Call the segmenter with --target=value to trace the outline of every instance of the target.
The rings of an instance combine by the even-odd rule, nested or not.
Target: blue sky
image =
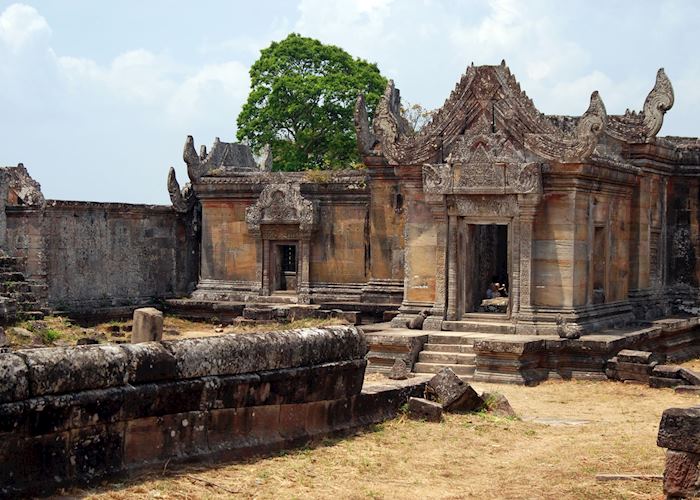
[[[294,31],[340,46],[352,54],[377,63],[384,76],[394,79],[405,100],[433,108],[442,104],[468,64],[498,64],[503,58],[542,112],[554,114],[580,114],[586,109],[591,91],[599,90],[610,114],[641,108],[659,67],[664,67],[674,85],[676,100],[660,135],[700,136],[700,61],[696,54],[700,41],[700,1],[622,1],[496,0],[492,1],[422,0],[301,0],[297,1],[61,0],[15,2],[0,0],[0,165],[25,164],[48,198],[143,203],[168,203],[166,180],[168,166],[175,166],[181,183],[187,179],[181,156],[186,135],[193,135],[197,144],[211,144],[216,135],[225,141],[235,139],[235,121],[249,89],[248,70],[262,48]]]

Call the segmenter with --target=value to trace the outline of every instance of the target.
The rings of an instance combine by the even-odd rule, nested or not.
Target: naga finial
[[[663,68],[660,68],[657,73],[655,85],[646,98],[643,109],[644,115],[643,122],[647,138],[655,137],[662,127],[665,113],[674,105],[674,94],[672,85]]]

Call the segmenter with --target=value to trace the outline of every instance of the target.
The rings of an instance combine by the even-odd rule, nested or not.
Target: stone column
[[[532,305],[531,291],[532,275],[533,226],[535,218],[537,205],[539,198],[531,199],[529,195],[519,196],[519,236],[520,240],[519,273],[519,283],[518,290],[514,290],[514,294],[519,294],[519,298],[513,297],[513,302],[518,301],[519,305],[518,310],[531,309]]]
[[[457,309],[458,297],[457,274],[457,249],[458,217],[454,215],[449,215],[447,227],[447,307],[446,316],[447,320],[455,321],[459,319]]]
[[[299,281],[297,285],[298,295],[298,302],[301,303],[306,304],[310,303],[310,242],[308,237],[302,237],[299,241],[299,269],[298,271]]]
[[[264,238],[262,241],[263,250],[262,261],[262,291],[261,295],[270,295],[271,292],[270,287],[270,276],[271,254],[270,248],[271,246],[270,241]]]

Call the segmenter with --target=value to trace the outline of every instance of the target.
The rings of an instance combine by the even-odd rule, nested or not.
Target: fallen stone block
[[[652,369],[651,375],[655,377],[660,377],[672,379],[681,379],[680,371],[680,367],[675,365],[657,365]]]
[[[4,329],[5,328],[0,327],[0,347],[7,347],[9,344],[9,342],[5,334]]]
[[[649,386],[653,388],[673,388],[680,385],[684,385],[686,383],[684,380],[671,378],[649,376]]]
[[[408,378],[410,372],[405,362],[401,359],[397,358],[388,374],[388,378],[395,380],[404,380]]]
[[[669,408],[664,411],[659,425],[659,429],[657,439],[657,445],[664,448],[692,453],[700,453],[700,408]]]
[[[505,396],[499,393],[484,392],[481,396],[482,399],[488,412],[500,417],[513,418],[517,417],[516,413]]]
[[[133,326],[131,340],[132,343],[137,343],[162,340],[163,328],[163,313],[157,309],[148,307],[136,309],[133,314]]]
[[[680,376],[691,385],[700,386],[700,375],[697,373],[687,369],[681,367],[679,371]]]
[[[692,385],[677,385],[674,390],[676,393],[687,394],[695,394],[700,395],[700,386]]]
[[[469,384],[459,378],[450,367],[444,368],[429,381],[426,387],[426,398],[436,401],[441,404],[446,411],[477,411],[484,406],[484,401]]]
[[[408,417],[415,420],[424,420],[430,422],[441,422],[443,417],[443,408],[441,404],[422,398],[410,397],[408,404]]]
[[[617,357],[618,361],[628,363],[645,364],[649,364],[656,361],[658,363],[664,361],[665,356],[664,355],[646,351],[641,351],[625,349],[618,352]]]

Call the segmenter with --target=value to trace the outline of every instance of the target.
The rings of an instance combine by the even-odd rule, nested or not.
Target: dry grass
[[[16,334],[11,326],[5,329],[12,348],[16,349],[30,347],[59,346],[75,345],[78,340],[85,337],[95,338],[101,343],[105,343],[130,340],[131,321],[110,321],[84,327],[74,323],[69,318],[57,316],[47,316],[43,320],[19,322],[15,326],[29,330],[35,334],[30,338],[25,338]],[[213,336],[225,334],[230,334],[273,331],[324,326],[336,324],[346,324],[342,319],[306,319],[283,323],[279,322],[252,324],[231,325],[224,327],[204,321],[192,321],[175,316],[165,315],[163,339],[168,340]]]
[[[665,454],[655,443],[660,416],[665,407],[697,405],[697,396],[679,395],[670,390],[610,382],[548,382],[533,388],[485,384],[477,388],[498,391],[506,395],[523,420],[508,420],[480,414],[448,415],[443,424],[410,421],[402,417],[350,438],[323,442],[316,447],[288,452],[283,455],[235,464],[185,469],[138,478],[126,484],[108,484],[96,491],[72,491],[96,499],[167,498],[179,499],[218,498],[464,498],[580,499],[599,498],[663,498],[660,481],[595,482],[596,473],[662,474]],[[531,418],[588,421],[581,425],[544,425]]]

